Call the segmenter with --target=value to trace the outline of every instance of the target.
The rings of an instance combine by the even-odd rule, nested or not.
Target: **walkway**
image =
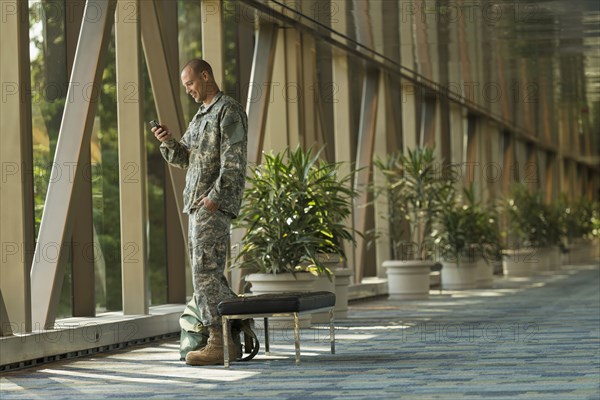
[[[153,399],[173,398],[340,399],[410,398],[427,399],[475,399],[479,398],[530,399],[600,399],[600,269],[596,266],[586,266],[528,279],[496,278],[494,289],[439,293],[434,291],[429,301],[395,302],[379,299],[351,304],[349,319],[337,321],[337,355],[328,354],[327,330],[323,329],[304,330],[302,338],[303,360],[298,368],[293,362],[293,340],[289,332],[273,332],[272,357],[259,356],[250,363],[235,363],[228,372],[221,367],[189,367],[178,360],[178,342],[173,340],[92,357],[49,364],[35,368],[7,373],[0,378],[0,399],[47,399],[130,398]]]

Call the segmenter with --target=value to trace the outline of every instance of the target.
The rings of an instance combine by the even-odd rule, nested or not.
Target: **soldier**
[[[212,68],[206,61],[195,59],[188,62],[182,70],[181,79],[186,91],[200,106],[180,141],[176,141],[166,125],[151,129],[155,136],[161,142],[160,151],[168,164],[187,169],[185,188],[183,194],[184,212],[189,214],[188,246],[192,270],[194,293],[202,324],[208,327],[209,338],[206,346],[200,350],[188,352],[185,363],[192,365],[208,365],[223,364],[223,340],[217,306],[220,301],[236,296],[229,286],[224,274],[231,219],[236,217],[240,209],[245,181],[247,154],[247,116],[241,104],[220,91],[214,79]],[[233,360],[237,355],[230,353]]]

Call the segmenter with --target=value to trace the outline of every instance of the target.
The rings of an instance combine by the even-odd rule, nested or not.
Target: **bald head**
[[[192,59],[186,63],[182,69],[183,72],[186,68],[190,68],[196,76],[200,76],[204,70],[214,79],[212,68],[209,63],[201,59]]]
[[[211,66],[206,61],[199,59],[193,59],[186,63],[182,70],[181,75],[182,83],[186,90],[186,93],[193,97],[197,103],[201,103],[210,104],[214,96],[219,92],[219,88],[215,81]]]

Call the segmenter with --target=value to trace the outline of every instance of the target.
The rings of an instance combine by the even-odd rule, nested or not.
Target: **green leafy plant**
[[[443,176],[436,162],[433,148],[424,147],[413,150],[408,150],[406,155],[399,153],[390,154],[386,159],[379,159],[375,161],[375,165],[383,174],[385,182],[382,188],[376,188],[376,195],[385,194],[388,200],[388,212],[389,229],[393,255],[394,259],[427,259],[430,255],[431,235],[433,222],[440,211],[443,200],[451,189],[451,181]],[[410,240],[405,239],[403,226],[410,226]]]
[[[570,202],[566,195],[562,193],[555,205],[556,212],[558,213],[559,222],[561,227],[561,233],[565,242],[567,243],[572,240],[583,236],[583,231],[580,223],[575,203]]]
[[[482,206],[481,211],[483,215],[482,219],[480,220],[481,226],[480,228],[481,232],[481,254],[485,261],[489,263],[491,261],[502,261],[502,256],[501,252],[502,250],[499,217],[497,210],[492,203],[486,206]]]
[[[561,235],[560,224],[556,213],[552,211],[551,207],[545,204],[539,191],[532,191],[523,185],[512,185],[510,195],[504,202],[503,207],[508,219],[508,231],[506,234],[508,247],[516,248],[525,247],[535,247],[539,248],[551,245],[559,244]]]
[[[486,257],[485,252],[490,250],[491,241],[495,241],[493,225],[489,213],[482,208],[480,203],[475,200],[474,189],[472,187],[463,190],[463,196],[456,197],[453,192],[443,204],[437,222],[438,229],[433,232],[435,243],[439,245],[442,257],[447,261],[456,262],[459,266],[462,261],[474,261],[481,256]]]
[[[343,240],[354,241],[352,231],[344,225],[344,220],[351,214],[353,197],[357,194],[350,185],[352,175],[339,177],[339,163],[329,163],[319,159],[321,151],[313,152],[312,147],[306,151],[299,147],[292,151],[288,149],[276,154],[265,154],[263,163],[251,169],[250,175],[247,179],[249,187],[244,194],[244,201],[239,217],[235,222],[237,227],[245,228],[246,232],[242,240],[241,250],[237,257],[235,266],[265,273],[278,273],[306,271],[316,274],[331,274],[330,270],[319,260],[318,253],[333,253],[344,259]]]
[[[555,205],[555,211],[561,227],[561,233],[565,242],[569,242],[575,239],[584,238],[588,239],[600,236],[600,202],[595,202],[585,197],[580,198],[575,201],[570,201],[564,193]]]

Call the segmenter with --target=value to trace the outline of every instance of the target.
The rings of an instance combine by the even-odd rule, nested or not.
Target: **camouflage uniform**
[[[163,142],[159,148],[166,161],[173,165],[187,170],[185,188],[183,194],[184,212],[189,214],[188,246],[192,270],[194,292],[203,325],[208,326],[220,324],[216,307],[220,301],[236,296],[229,287],[224,274],[231,219],[237,216],[240,208],[245,181],[247,145],[247,117],[240,103],[219,91],[209,106],[202,104],[179,142],[173,139]],[[219,210],[211,212],[200,206],[200,202],[205,196],[218,204]]]

